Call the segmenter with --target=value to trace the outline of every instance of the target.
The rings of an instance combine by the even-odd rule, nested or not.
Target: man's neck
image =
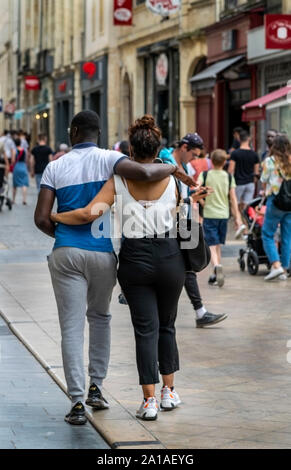
[[[240,145],[240,149],[247,150],[251,150],[249,143],[243,143]]]
[[[179,149],[175,149],[173,152],[173,156],[177,164],[177,165],[181,167],[182,165],[182,163]]]

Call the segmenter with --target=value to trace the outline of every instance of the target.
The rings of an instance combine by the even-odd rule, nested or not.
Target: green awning
[[[48,103],[42,103],[40,104],[39,104],[29,108],[27,108],[26,113],[30,114],[37,113],[51,109],[50,108],[50,104]]]

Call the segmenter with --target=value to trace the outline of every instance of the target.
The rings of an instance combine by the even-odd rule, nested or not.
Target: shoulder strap
[[[179,181],[178,182],[177,178],[174,177],[175,182],[178,194],[177,205],[177,207],[179,207],[181,200],[182,199],[180,186]]]
[[[204,171],[203,174],[203,186],[205,187],[206,186],[206,182],[208,173],[208,171]]]
[[[231,189],[232,183],[232,176],[229,172],[228,174],[229,184],[229,194]]]

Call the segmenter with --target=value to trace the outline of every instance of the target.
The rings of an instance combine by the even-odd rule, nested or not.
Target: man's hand
[[[196,187],[200,186],[198,184],[194,182],[193,178],[189,176],[183,171],[176,167],[175,171],[172,174],[179,180],[186,185],[190,187]]]
[[[212,188],[208,187],[201,187],[198,189],[190,196],[193,203],[196,202],[197,202],[207,197],[215,191]]]

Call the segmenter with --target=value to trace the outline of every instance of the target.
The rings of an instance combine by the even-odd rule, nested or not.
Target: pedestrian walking
[[[89,323],[89,366],[90,386],[86,404],[96,409],[105,409],[110,406],[102,394],[102,385],[107,373],[110,353],[110,319],[109,306],[113,289],[116,282],[117,269],[117,260],[110,237],[110,212],[106,214],[103,220],[103,232],[95,235],[91,223],[83,225],[65,225],[61,223],[56,224],[50,219],[53,206],[56,198],[59,212],[75,210],[86,206],[100,192],[106,181],[116,174],[132,180],[157,181],[163,180],[173,174],[190,184],[191,180],[172,165],[146,165],[134,162],[118,152],[97,148],[97,143],[100,133],[100,119],[94,111],[83,111],[73,118],[70,129],[70,138],[73,148],[66,156],[50,163],[45,170],[41,184],[41,189],[35,213],[35,222],[39,229],[55,239],[54,249],[49,258],[49,267],[58,308],[62,339],[62,353],[68,393],[72,401],[72,409],[64,419],[71,424],[85,424],[85,377],[83,359],[84,327],[86,315]]]
[[[211,260],[213,267],[213,272],[208,281],[210,285],[217,285],[221,288],[224,284],[223,268],[221,262],[221,245],[225,244],[230,213],[230,205],[235,219],[235,226],[237,231],[243,225],[237,202],[235,190],[236,184],[233,176],[223,170],[228,156],[224,150],[218,149],[212,153],[211,158],[213,169],[204,172],[200,174],[198,181],[202,186],[208,186],[213,189],[213,193],[208,196],[203,204],[203,216],[204,214],[203,225],[205,239],[211,251]]]
[[[22,201],[23,205],[27,205],[27,189],[29,186],[29,175],[27,165],[27,152],[22,147],[20,138],[15,140],[16,150],[17,148],[15,159],[12,160],[13,170],[13,205],[16,201],[17,188],[21,188],[22,192]]]
[[[195,172],[194,175],[194,181],[197,182],[200,175],[202,173],[211,169],[212,167],[212,163],[211,158],[209,158],[207,154],[203,153],[201,153],[201,155],[190,162]]]
[[[250,146],[250,134],[246,131],[242,131],[240,134],[240,148],[232,152],[228,170],[230,174],[234,175],[236,184],[236,195],[241,213],[252,200],[254,196],[255,188],[255,177],[259,177],[259,158],[256,152],[253,151]]]
[[[175,332],[175,323],[179,298],[185,281],[185,266],[177,239],[169,237],[176,223],[176,211],[178,195],[176,183],[172,176],[157,182],[143,182],[124,179],[115,175],[86,208],[51,216],[54,222],[74,225],[90,223],[103,213],[103,209],[99,212],[98,207],[112,207],[117,193],[123,203],[116,206],[123,231],[123,239],[119,260],[118,279],[129,305],[135,334],[136,346],[136,357],[140,384],[143,390],[143,400],[136,416],[142,420],[157,420],[159,405],[155,395],[155,384],[159,383],[159,370],[163,379],[163,385],[161,391],[161,408],[167,410],[175,409],[181,402],[178,394],[174,388],[174,373],[179,370],[179,360]],[[152,163],[156,157],[161,141],[161,133],[152,116],[147,115],[137,121],[130,127],[129,134],[132,159],[142,164]]]
[[[59,151],[53,156],[52,161],[58,160],[60,158],[66,154],[70,151],[69,146],[65,143],[61,143],[59,147]]]
[[[53,152],[51,148],[47,144],[47,137],[43,134],[38,135],[38,144],[32,149],[31,154],[31,177],[35,177],[37,189],[40,190],[40,185],[43,173],[49,163],[53,158]]]
[[[283,280],[287,279],[286,273],[290,265],[291,247],[291,144],[287,137],[283,135],[279,135],[274,138],[271,150],[272,157],[267,157],[263,164],[263,170],[261,179],[267,200],[267,206],[262,233],[263,246],[271,265],[271,272],[265,277],[265,281],[270,281],[279,277]],[[281,257],[279,254],[277,245],[275,241],[275,234],[280,224],[281,242]]]
[[[261,162],[263,162],[267,157],[271,156],[270,153],[271,147],[272,149],[273,142],[275,138],[278,134],[278,131],[273,129],[269,129],[267,132],[266,139],[265,143],[266,141],[267,148],[263,153],[261,157]]]
[[[179,169],[193,178],[194,174],[194,170],[190,162],[200,156],[204,144],[202,138],[196,133],[192,134],[188,134],[178,142],[176,148],[164,149],[160,152],[159,157],[166,163],[171,163],[176,164]],[[196,327],[199,328],[208,327],[218,323],[226,319],[228,315],[224,314],[215,314],[208,311],[203,302],[198,284],[197,275],[194,271],[187,271],[185,281],[185,289],[193,307],[196,315]],[[181,183],[180,188],[182,197],[185,202],[190,202],[190,188]]]

